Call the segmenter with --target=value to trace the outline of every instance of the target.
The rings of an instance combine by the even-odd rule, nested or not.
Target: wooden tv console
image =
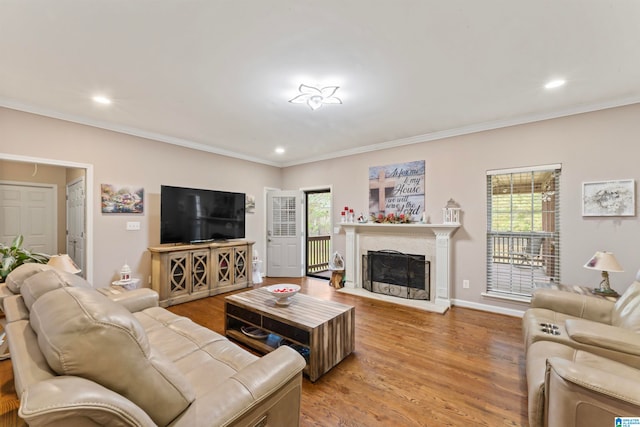
[[[178,245],[161,245],[148,248],[151,253],[151,286],[159,295],[159,305],[164,307],[226,292],[252,286],[252,249],[255,242],[244,240],[233,240],[225,242],[216,242],[200,244]]]

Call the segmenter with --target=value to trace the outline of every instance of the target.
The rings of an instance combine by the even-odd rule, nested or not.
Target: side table
[[[121,283],[121,281],[114,281],[111,285],[107,287],[97,288],[99,292],[107,296],[121,294],[130,290],[136,289],[141,279],[137,279],[133,278],[135,279],[131,279],[125,283]]]

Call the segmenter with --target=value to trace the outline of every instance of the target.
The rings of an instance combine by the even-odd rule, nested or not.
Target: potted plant
[[[9,246],[0,243],[0,282],[4,281],[6,277],[12,270],[25,263],[47,263],[49,259],[49,255],[40,253],[32,252],[21,247],[25,238],[21,235],[17,235]]]

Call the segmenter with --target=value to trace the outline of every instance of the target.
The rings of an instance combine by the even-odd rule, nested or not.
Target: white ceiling
[[[640,0],[257,0],[0,0],[0,105],[269,164],[284,166],[586,111],[640,102]],[[338,85],[342,105],[327,105],[313,112],[307,105],[288,103],[301,83],[323,86]],[[552,78],[565,78],[568,84],[553,91],[542,88]],[[113,98],[112,106],[95,105],[90,98],[97,93]],[[277,145],[286,148],[286,154],[274,154]]]

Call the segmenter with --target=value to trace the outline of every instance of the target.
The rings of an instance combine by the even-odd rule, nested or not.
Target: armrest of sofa
[[[152,426],[156,425],[146,413],[128,399],[98,384],[84,378],[71,376],[58,376],[32,385],[22,394],[19,414],[30,426],[69,425],[79,426],[88,425],[115,425]]]
[[[545,402],[547,406],[545,410],[546,425],[550,427],[598,427],[612,424],[615,417],[631,416],[636,417],[640,411],[640,371],[625,365],[604,359],[600,360],[596,366],[554,357],[547,360],[547,370],[545,384]]]
[[[531,305],[534,308],[543,308],[568,315],[603,323],[611,323],[611,314],[615,303],[611,301],[587,295],[578,294],[554,289],[548,289],[542,288],[535,291],[532,298]]]
[[[18,294],[7,297],[3,301],[3,311],[4,311],[7,323],[9,323],[20,320],[29,320],[29,311],[25,304],[22,296]]]
[[[247,415],[254,422],[240,422],[241,425],[258,425],[259,420],[268,417],[267,425],[298,425],[299,421],[301,390],[301,375],[306,363],[303,357],[290,347],[282,346],[250,364],[221,383],[202,394],[174,421],[173,426],[193,426],[204,425],[201,420],[216,420],[216,425],[230,425]]]
[[[20,320],[5,324],[13,372],[13,381],[16,392],[19,396],[32,384],[55,377],[55,374],[49,366],[44,356],[41,352],[37,340],[37,336],[31,327],[28,320]]]
[[[640,356],[640,334],[627,329],[581,319],[567,319],[565,323],[567,334],[572,340],[583,344],[605,348],[619,352]]]
[[[120,293],[100,292],[105,294],[113,301],[122,305],[133,313],[152,307],[157,307],[158,305],[159,297],[157,292],[149,288],[139,288],[133,290]]]
[[[236,373],[231,378],[239,383],[257,399],[270,393],[283,385],[296,375],[302,372],[306,364],[305,360],[298,352],[287,346],[282,346],[272,352],[267,354]]]
[[[3,307],[3,302],[5,298],[15,295],[8,287],[9,286],[5,283],[7,282],[4,282],[0,283],[0,309],[4,310]]]

